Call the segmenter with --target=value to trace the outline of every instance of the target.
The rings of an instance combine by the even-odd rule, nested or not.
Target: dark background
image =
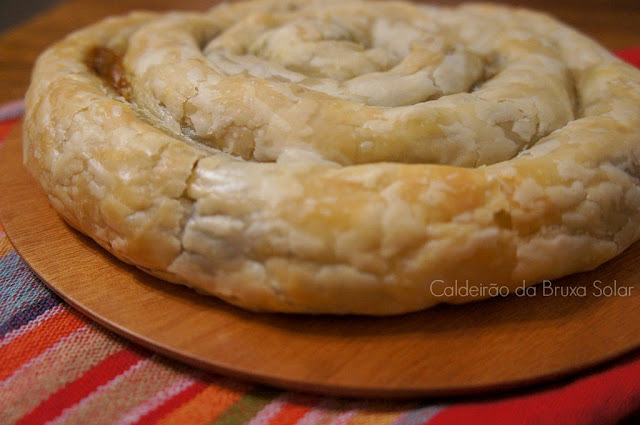
[[[12,26],[20,23],[26,20],[32,15],[49,8],[50,8],[63,0],[32,0],[12,1],[2,0],[0,3],[0,33],[2,33]]]
[[[545,10],[560,11],[561,18],[566,19],[566,15],[574,14],[581,15],[589,14],[594,9],[601,9],[605,11],[599,18],[602,22],[610,16],[606,11],[623,10],[630,12],[632,16],[635,15],[635,23],[628,19],[619,23],[624,26],[634,23],[638,32],[638,41],[640,45],[640,0],[528,0],[493,0],[494,2],[526,6],[532,8]],[[6,0],[0,0],[0,34],[12,26],[23,22],[33,15],[51,8],[65,0],[24,0],[20,1]],[[208,1],[174,0],[175,8],[183,8],[185,3],[192,4],[199,9],[215,4],[215,0]],[[461,0],[433,0],[429,3],[438,4],[454,4],[461,3]],[[127,1],[115,2],[111,0],[104,0],[104,3],[121,3],[126,6]],[[172,1],[158,1],[165,5],[170,5]],[[598,26],[598,18],[591,22],[593,26]]]

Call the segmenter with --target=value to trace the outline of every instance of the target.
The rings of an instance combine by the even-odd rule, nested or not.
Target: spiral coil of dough
[[[438,296],[457,283],[513,288],[594,268],[620,253],[640,236],[639,152],[640,148],[640,74],[586,37],[547,16],[524,10],[488,5],[468,5],[452,9],[397,2],[258,0],[219,5],[206,13],[135,14],[112,18],[69,36],[43,54],[37,63],[28,95],[25,125],[25,161],[63,218],[122,259],[153,274],[254,310],[323,313],[394,314],[422,309],[440,302],[460,303],[487,296]]]

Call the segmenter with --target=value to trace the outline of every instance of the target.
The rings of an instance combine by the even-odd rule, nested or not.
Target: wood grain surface
[[[30,71],[37,55],[49,45],[73,30],[94,22],[106,16],[123,13],[135,9],[161,10],[178,9],[204,10],[214,5],[216,1],[192,0],[129,0],[125,2],[94,0],[71,0],[34,18],[25,24],[10,30],[0,36],[0,104],[23,97],[28,85]],[[529,7],[550,13],[570,24],[599,41],[609,49],[618,49],[640,45],[640,1],[636,0],[500,0],[496,2]],[[461,3],[461,0],[434,0],[426,3],[451,5]]]
[[[20,132],[17,128],[0,151],[0,219],[9,238],[21,256],[51,288],[72,305],[105,326],[143,345],[180,360],[216,372],[285,388],[332,395],[393,398],[425,396],[437,397],[492,392],[544,382],[582,370],[619,356],[640,345],[640,244],[635,244],[621,256],[592,272],[572,276],[554,283],[555,295],[546,294],[540,286],[536,296],[512,296],[460,306],[440,306],[420,313],[384,318],[350,316],[342,317],[250,313],[185,288],[160,281],[118,261],[92,241],[67,226],[52,209],[35,182],[21,164]],[[614,286],[618,288],[615,296],[600,292]]]

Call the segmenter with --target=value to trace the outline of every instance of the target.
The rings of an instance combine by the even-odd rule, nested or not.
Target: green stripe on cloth
[[[274,399],[282,393],[282,391],[264,387],[257,387],[241,398],[218,417],[212,424],[219,425],[234,425],[243,424],[247,422],[252,418]]]

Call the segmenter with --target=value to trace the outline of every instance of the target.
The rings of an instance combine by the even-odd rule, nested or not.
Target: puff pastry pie
[[[592,40],[543,13],[484,4],[445,8],[398,2],[259,0],[220,5],[205,13],[138,13],[111,18],[74,33],[47,50],[38,60],[28,94],[24,132],[24,161],[64,219],[121,259],[163,279],[184,284],[247,309],[262,311],[387,315],[420,310],[440,302],[461,303],[486,296],[434,294],[431,283],[505,286],[510,289],[594,268],[622,252],[640,236],[640,72],[616,58]]]

